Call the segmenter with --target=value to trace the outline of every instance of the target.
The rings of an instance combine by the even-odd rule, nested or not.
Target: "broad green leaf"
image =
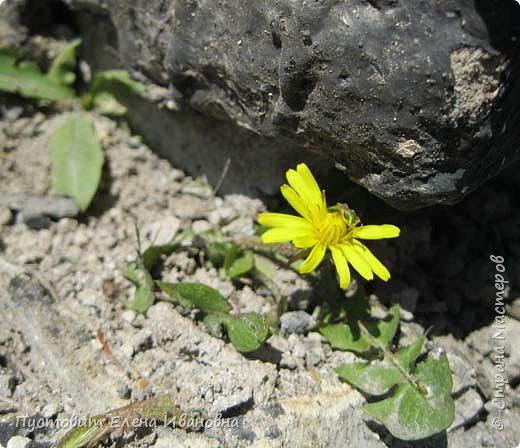
[[[50,142],[51,155],[53,166],[52,171],[53,187],[56,192],[66,195],[75,199],[80,209],[84,211],[88,208],[98,188],[101,177],[104,160],[104,155],[93,125],[92,119],[85,113],[74,113],[67,117],[64,124],[55,131]]]
[[[185,308],[190,309],[194,307],[199,309],[204,312],[209,312],[214,311],[224,313],[228,313],[231,309],[231,307],[225,298],[215,289],[206,285],[198,283],[169,283],[158,281],[157,284],[161,290],[179,302]]]
[[[236,259],[231,265],[227,271],[228,275],[232,278],[236,278],[242,276],[246,274],[253,269],[254,265],[254,258],[252,252],[247,252],[241,257]]]
[[[21,95],[25,97],[53,101],[63,101],[75,98],[74,92],[70,88],[66,87],[43,74],[35,64],[28,62],[16,63],[16,57],[3,51],[0,51],[0,90]]]
[[[93,105],[94,111],[100,114],[112,116],[122,116],[127,112],[127,108],[117,100],[116,96],[109,92],[101,92],[94,96]]]
[[[368,335],[364,334],[360,327],[358,321],[354,321],[351,323],[325,324],[320,327],[320,331],[324,337],[328,340],[333,348],[354,351],[360,353],[368,351],[373,345]],[[394,305],[390,310],[389,316],[385,319],[376,321],[368,320],[363,323],[371,335],[382,343],[385,347],[391,342],[397,330],[399,322],[399,305]]]
[[[53,61],[47,75],[48,78],[57,84],[60,84],[66,86],[74,83],[76,77],[75,73],[76,63],[76,52],[81,43],[81,39],[75,39],[62,49],[55,59]]]
[[[224,325],[226,328],[230,341],[237,350],[244,353],[254,351],[260,348],[269,335],[269,327],[263,317],[255,312],[240,316],[231,316],[223,321]]]
[[[421,337],[411,345],[393,354],[386,352],[384,360],[370,363],[358,363],[340,366],[337,371],[342,378],[365,393],[376,396],[383,396],[381,400],[368,403],[364,406],[367,413],[384,425],[395,437],[405,440],[417,440],[432,436],[446,429],[454,419],[454,404],[451,396],[452,378],[446,354],[437,358],[431,355],[424,361],[414,366],[425,339]]]
[[[136,94],[142,94],[144,90],[144,86],[131,78],[127,71],[120,69],[104,71],[97,73],[92,83],[89,91],[84,98],[83,103],[84,106],[87,110],[93,107],[95,101],[95,97],[102,92],[107,92],[114,93],[119,87],[123,87],[128,90]]]

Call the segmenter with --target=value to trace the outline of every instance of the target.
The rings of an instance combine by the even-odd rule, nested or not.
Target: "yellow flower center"
[[[317,228],[318,238],[321,243],[328,246],[338,244],[349,232],[350,228],[347,224],[341,212],[328,212],[324,218],[318,223]]]

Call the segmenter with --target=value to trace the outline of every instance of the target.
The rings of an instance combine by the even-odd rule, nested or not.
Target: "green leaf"
[[[73,99],[75,95],[71,89],[62,85],[51,78],[43,74],[35,64],[28,62],[23,62],[16,65],[16,57],[4,51],[0,51],[0,90],[18,94],[25,97],[53,101],[63,101]]]
[[[204,315],[203,320],[204,323],[207,327],[211,335],[216,336],[214,337],[222,338],[223,334],[222,329],[222,325],[223,321],[227,316],[223,318],[222,313],[210,313]]]
[[[260,348],[265,340],[269,337],[269,328],[263,316],[256,313],[251,313],[241,316],[230,316],[226,319],[222,320],[226,328],[230,341],[237,350],[241,352],[251,352]]]
[[[141,261],[137,264],[131,264],[127,265],[121,270],[122,274],[136,286],[136,290],[133,298],[127,299],[122,297],[121,300],[125,307],[144,314],[155,301],[154,290],[154,282],[149,272],[143,268]]]
[[[356,320],[351,323],[325,324],[320,327],[320,332],[330,343],[333,348],[352,351],[360,353],[368,351],[373,345],[368,335],[364,334],[359,326],[359,320]],[[372,336],[380,341],[380,343],[386,346],[391,342],[397,330],[399,322],[399,305],[394,305],[390,310],[389,316],[385,320],[370,321],[365,317],[364,325]],[[361,317],[362,313],[357,316]]]
[[[215,311],[216,312],[227,313],[232,309],[226,299],[215,289],[203,284],[197,283],[169,283],[158,281],[157,284],[161,290],[179,302],[185,309],[197,308],[205,312]]]
[[[69,431],[57,444],[57,448],[70,448],[93,447],[98,446],[107,440],[111,433],[121,428],[122,424],[118,425],[113,423],[124,423],[129,427],[126,429],[136,431],[141,428],[148,422],[155,421],[164,423],[168,419],[175,417],[177,422],[197,421],[207,417],[202,414],[192,413],[187,414],[182,412],[180,408],[176,405],[174,399],[168,395],[164,395],[146,400],[135,402],[123,407],[109,411],[105,414],[94,416],[86,416],[81,420],[82,425]],[[189,417],[184,420],[179,418],[183,415]],[[181,425],[178,427],[186,427]],[[195,426],[192,430],[196,430]]]
[[[55,59],[53,61],[47,75],[49,79],[57,84],[60,84],[66,86],[74,83],[76,76],[74,71],[76,67],[76,52],[81,43],[81,39],[75,39],[62,49]]]
[[[83,102],[84,108],[88,110],[92,108],[95,102],[95,97],[102,92],[109,92],[113,94],[117,91],[120,86],[136,94],[142,94],[144,90],[144,86],[140,83],[132,79],[126,70],[116,69],[114,70],[110,70],[97,73],[88,93],[84,97]]]
[[[143,252],[142,257],[142,262],[145,269],[149,271],[153,268],[159,259],[163,255],[168,255],[175,251],[179,247],[179,243],[175,242],[175,243],[157,246],[150,246]]]
[[[85,418],[85,423],[80,426],[73,429],[66,434],[57,444],[57,448],[80,448],[86,446],[88,443],[100,440],[108,433],[105,427],[106,423],[106,417],[96,417]]]
[[[254,265],[254,258],[252,252],[246,252],[245,255],[235,260],[231,265],[227,271],[228,275],[232,278],[236,278],[242,276],[246,274],[253,269]]]
[[[421,337],[411,345],[393,354],[386,350],[384,360],[370,363],[358,363],[340,366],[336,371],[342,378],[365,393],[376,396],[384,396],[381,400],[368,403],[364,406],[366,412],[385,426],[395,437],[405,440],[417,440],[432,436],[446,429],[454,419],[454,404],[451,396],[452,378],[446,354],[437,358],[431,355],[424,361],[414,366],[416,360],[420,353],[425,337]]]
[[[52,170],[53,188],[58,193],[66,195],[75,199],[80,209],[84,211],[88,208],[98,188],[101,177],[104,160],[104,155],[94,128],[92,120],[86,113],[75,113],[68,116],[64,124],[55,131],[50,142],[51,155],[53,166]]]
[[[121,268],[120,270],[121,274],[127,279],[136,285],[140,283],[140,279],[139,274],[138,267],[136,263],[130,263]]]
[[[217,241],[207,242],[206,248],[206,252],[209,260],[214,267],[219,267],[223,266],[226,255],[231,249],[231,244]]]
[[[223,267],[226,272],[228,272],[232,265],[238,257],[239,253],[237,246],[233,244],[231,244],[225,255]]]

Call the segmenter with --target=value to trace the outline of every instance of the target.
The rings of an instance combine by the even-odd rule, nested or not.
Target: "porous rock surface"
[[[423,2],[378,0],[345,2],[334,0],[306,1],[272,0],[264,2],[238,0],[210,1],[149,0],[132,2],[117,0],[108,4],[109,14],[116,27],[122,60],[127,67],[144,74],[153,83],[166,86],[171,82],[181,95],[177,101],[203,114],[234,123],[261,136],[271,138],[275,149],[287,146],[302,157],[314,150],[329,160],[340,164],[351,179],[398,208],[414,209],[433,204],[456,202],[518,157],[520,87],[514,81],[520,69],[513,61],[518,54],[520,9],[514,2],[433,0]],[[259,159],[270,154],[268,149],[246,145],[230,155],[236,159],[254,151]],[[255,182],[247,171],[243,176],[247,183]],[[280,177],[285,167],[280,166],[276,176]]]
[[[218,178],[228,158],[233,162],[223,185],[223,192],[275,193],[286,168],[299,160],[316,161],[320,172],[327,176],[335,165],[353,180],[398,209],[416,209],[436,203],[455,203],[518,158],[520,86],[515,80],[519,76],[520,7],[512,1],[429,0],[417,3],[411,0],[302,1],[272,0],[262,2],[239,0],[204,1],[198,0],[66,0],[67,12],[59,11],[60,2],[13,0],[3,13],[0,37],[2,46],[25,46],[24,31],[55,32],[59,20],[84,37],[82,55],[94,69],[121,64],[148,85],[146,100],[134,102],[129,109],[130,122],[158,152],[192,174],[206,173],[212,182]]]

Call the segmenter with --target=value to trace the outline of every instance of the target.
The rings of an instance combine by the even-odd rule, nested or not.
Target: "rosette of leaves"
[[[362,392],[368,398],[364,408],[368,414],[387,428],[392,435],[403,440],[416,440],[426,438],[443,431],[452,423],[454,416],[454,404],[451,396],[452,384],[452,376],[446,354],[435,355],[431,353],[422,361],[420,359],[425,337],[422,336],[408,346],[392,352],[391,347],[399,325],[399,305],[394,305],[390,310],[386,319],[371,319],[369,305],[361,292],[325,314],[320,326],[320,331],[328,340],[333,348],[353,351],[370,359],[363,362],[342,365],[336,369],[339,376]]]

